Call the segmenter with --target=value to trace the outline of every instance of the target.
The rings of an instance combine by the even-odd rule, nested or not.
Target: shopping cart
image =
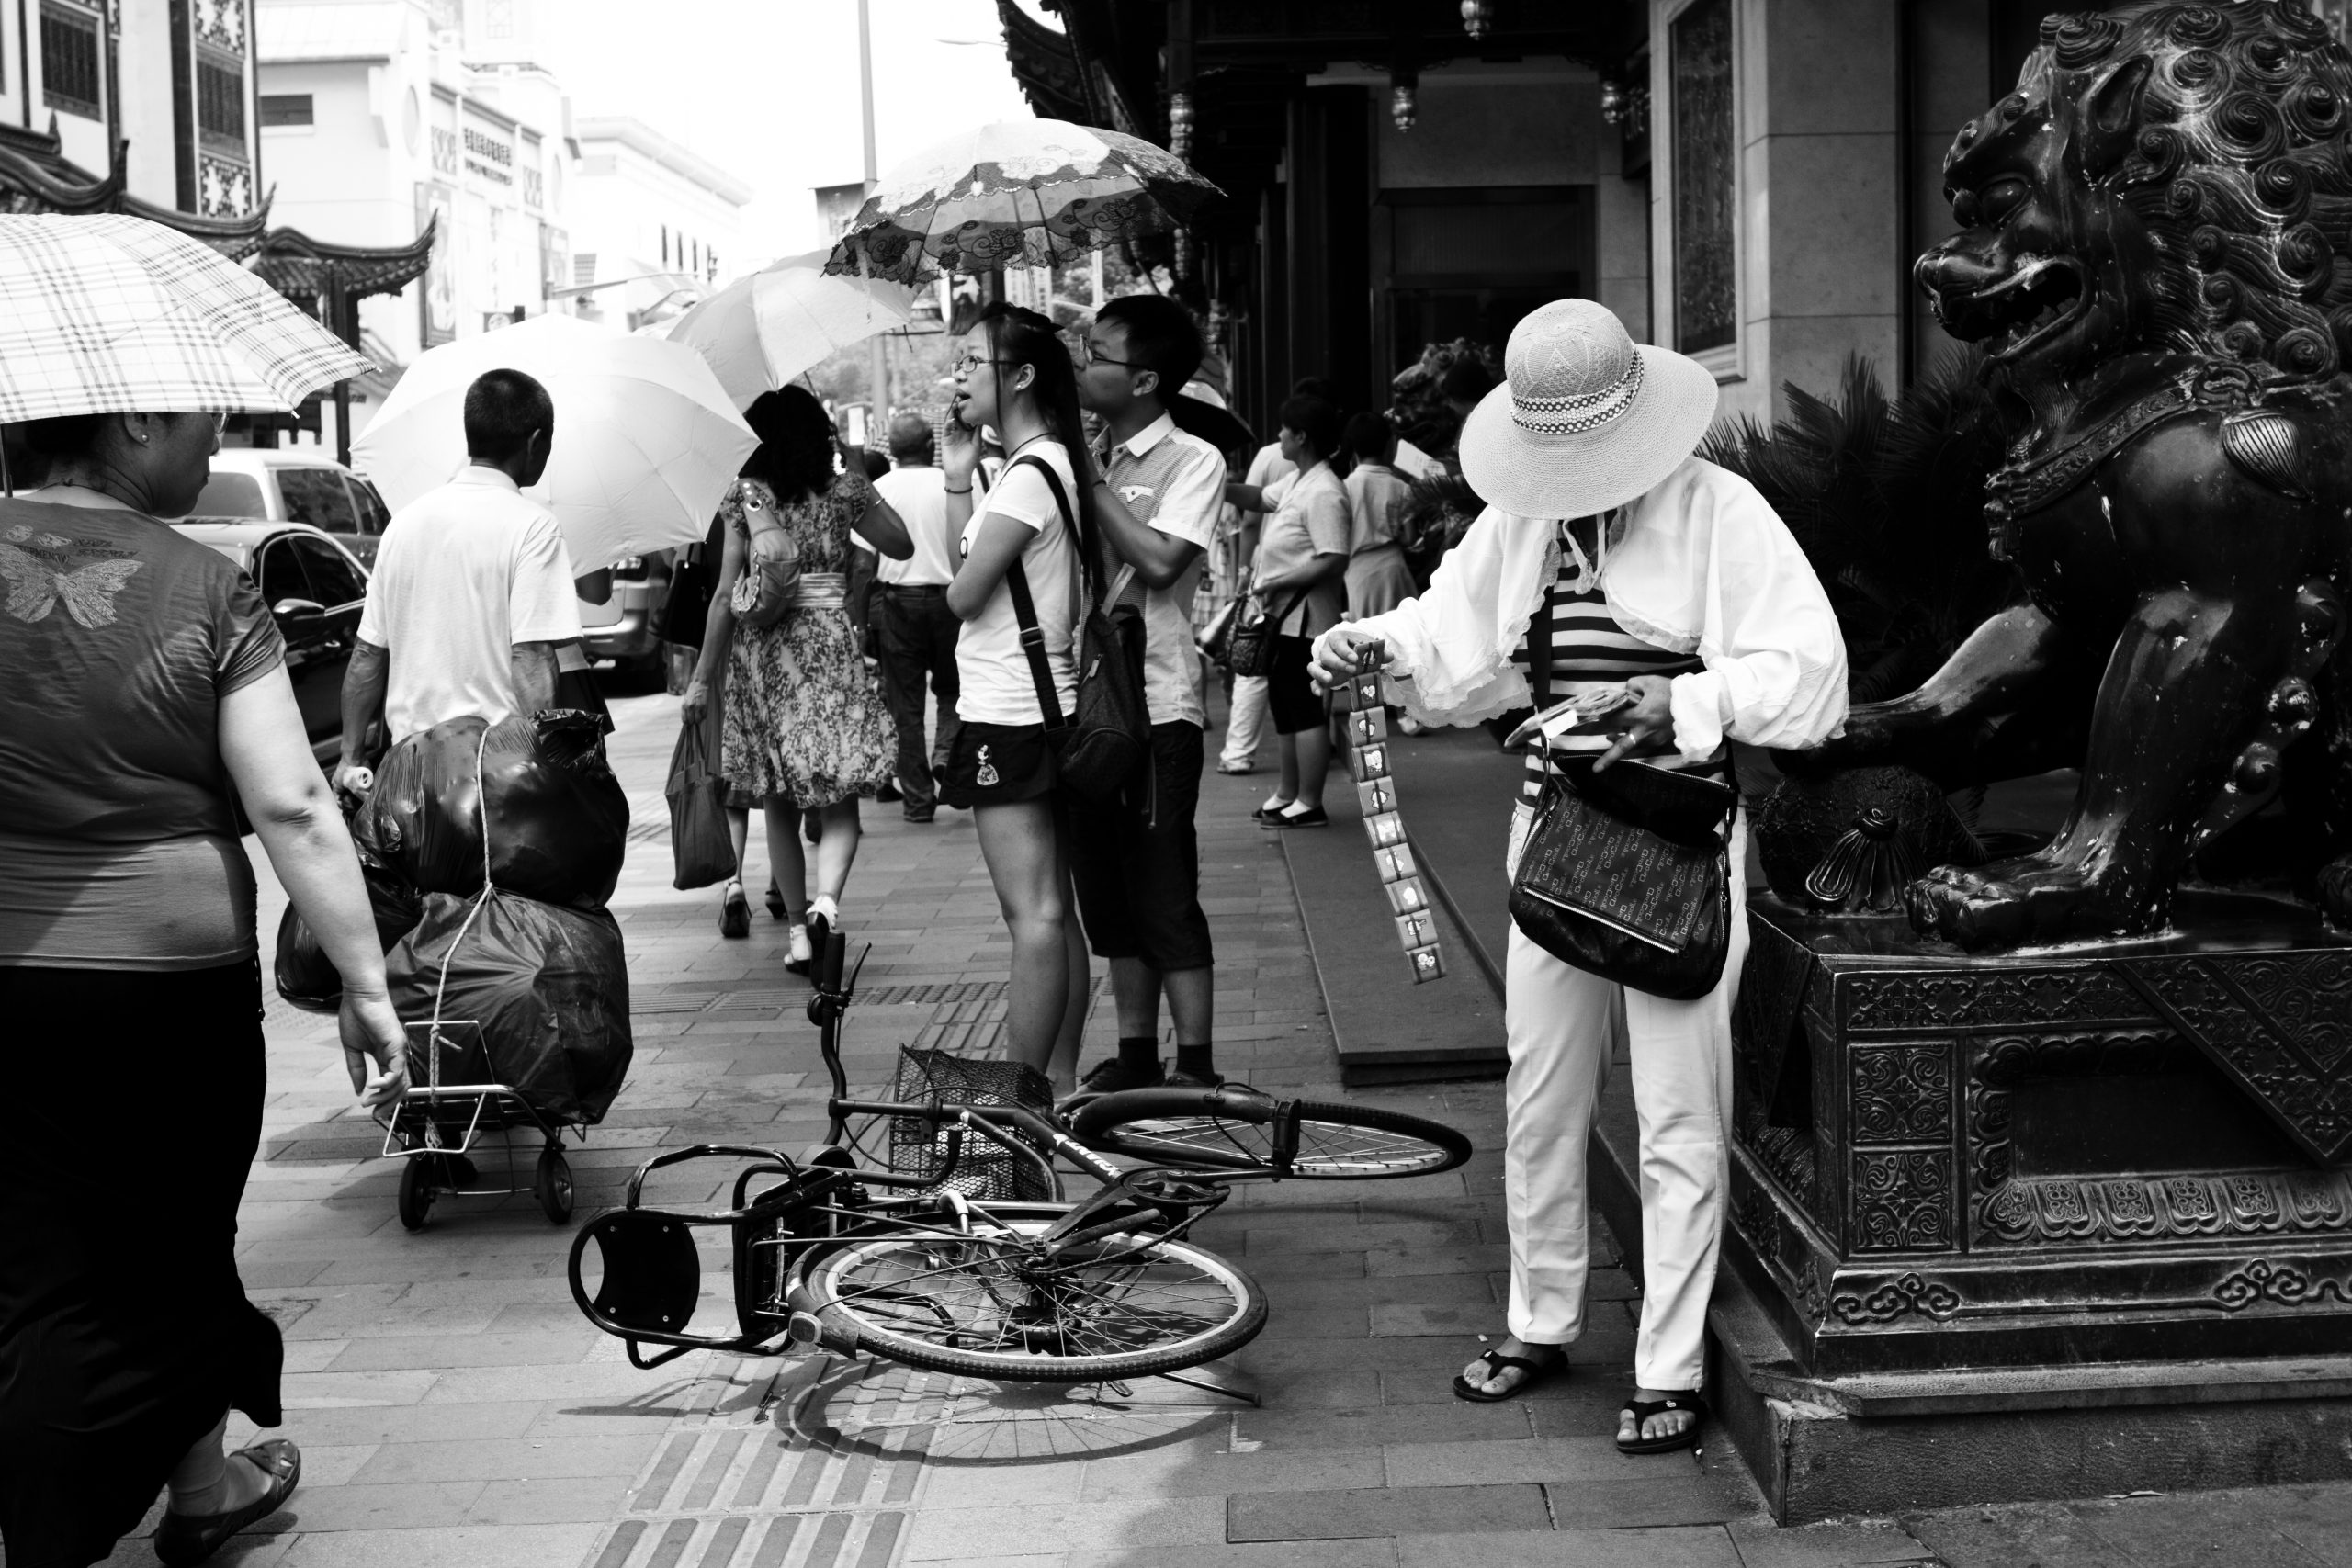
[[[469,1019],[409,1023],[411,1083],[400,1103],[378,1118],[386,1127],[385,1156],[405,1160],[398,1190],[398,1215],[406,1229],[422,1229],[438,1197],[503,1196],[529,1190],[551,1223],[564,1224],[573,1213],[573,1179],[562,1147],[563,1124],[544,1117],[523,1091],[499,1079],[479,1022]],[[507,1186],[482,1185],[470,1156],[483,1134],[502,1132]],[[542,1140],[530,1183],[519,1182],[514,1134],[535,1131]]]

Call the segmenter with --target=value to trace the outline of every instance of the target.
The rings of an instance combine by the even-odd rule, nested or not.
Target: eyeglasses
[[[952,372],[958,377],[967,376],[973,369],[983,364],[993,365],[1001,367],[1017,367],[1021,362],[989,357],[965,351],[953,362]]]
[[[1110,365],[1131,369],[1148,370],[1151,367],[1134,362],[1112,358],[1098,352],[1093,344],[1090,340],[1082,345],[1081,368],[1091,368],[1098,365]]]

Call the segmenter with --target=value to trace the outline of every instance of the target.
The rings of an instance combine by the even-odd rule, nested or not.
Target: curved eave
[[[126,193],[119,195],[112,210],[151,220],[208,244],[234,260],[242,261],[258,252],[264,243],[271,199],[267,197],[252,212],[238,218],[206,218],[152,203]]]
[[[429,269],[438,216],[412,241],[394,247],[364,247],[339,245],[318,241],[297,229],[283,227],[267,231],[253,265],[254,271],[280,292],[297,299],[311,299],[333,287],[353,299],[397,292]]]
[[[1038,23],[1012,0],[998,0],[998,9],[1003,28],[1008,64],[1033,109],[1041,118],[1085,124],[1090,118],[1087,97],[1069,38]]]
[[[60,159],[54,163],[6,145],[0,145],[0,200],[13,194],[18,200],[8,205],[29,207],[32,210],[77,215],[114,211],[123,198],[124,175],[119,169],[102,178],[91,179],[75,166]]]

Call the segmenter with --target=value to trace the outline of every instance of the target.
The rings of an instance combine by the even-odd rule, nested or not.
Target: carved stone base
[[[2220,1357],[2352,1354],[2352,946],[2300,908],[2258,898],[2182,896],[2177,936],[2015,956],[1968,956],[1914,938],[1900,919],[1817,919],[1768,897],[1751,904],[1752,945],[1737,1009],[1730,1248],[1797,1359],[1811,1376]]]

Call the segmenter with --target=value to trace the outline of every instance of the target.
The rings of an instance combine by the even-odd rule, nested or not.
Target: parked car
[[[582,599],[578,605],[587,650],[593,658],[614,660],[623,671],[641,675],[658,671],[662,661],[662,642],[657,631],[661,610],[669,592],[674,552],[664,549],[640,557],[625,558],[613,566],[612,595],[601,605]]]
[[[390,511],[371,483],[313,448],[227,448],[211,458],[211,477],[191,513],[208,519],[242,519],[304,524],[331,535],[363,563],[371,566]]]
[[[356,643],[368,578],[368,569],[336,539],[321,529],[297,522],[268,522],[195,516],[175,525],[180,532],[232,560],[256,582],[287,643],[286,662],[311,746],[322,766],[332,766],[341,752],[341,695],[345,674]]]

